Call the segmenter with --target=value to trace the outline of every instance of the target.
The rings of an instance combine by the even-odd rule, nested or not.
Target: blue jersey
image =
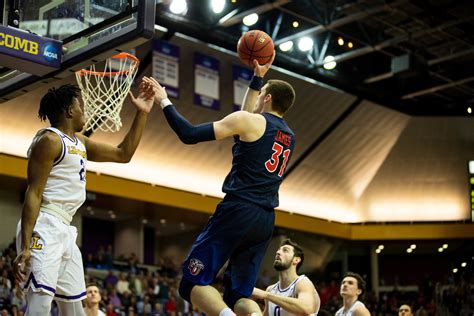
[[[262,113],[266,121],[266,128],[262,137],[254,142],[245,142],[240,140],[239,137],[235,137],[235,143],[233,147],[233,155],[232,168],[225,180],[223,186],[223,192],[230,196],[249,201],[265,208],[276,208],[279,204],[278,190],[284,175],[285,169],[293,152],[295,144],[295,137],[293,132],[282,118],[276,116],[269,113]]]

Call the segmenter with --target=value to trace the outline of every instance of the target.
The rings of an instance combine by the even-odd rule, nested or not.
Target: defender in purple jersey
[[[294,149],[295,136],[282,117],[294,103],[295,92],[289,83],[279,80],[270,80],[263,86],[263,78],[273,62],[273,57],[271,62],[262,66],[255,62],[255,73],[249,88],[246,93],[241,111],[235,112],[218,121],[194,126],[179,114],[168,98],[165,89],[155,81],[155,101],[161,105],[169,124],[183,142],[188,144],[234,137],[232,168],[224,182],[223,191],[227,194],[195,242],[187,258],[182,266],[183,276],[179,291],[182,297],[209,315],[225,316],[234,314],[231,308],[238,314],[262,313],[257,304],[249,298],[252,294],[260,264],[272,236],[274,225],[274,209],[278,204],[278,192],[286,167]],[[219,292],[210,285],[214,280],[218,272],[228,259],[229,264],[224,277],[225,288],[224,299],[220,296]]]

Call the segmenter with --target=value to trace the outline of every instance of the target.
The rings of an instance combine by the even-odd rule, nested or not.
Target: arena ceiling
[[[292,50],[284,52],[277,48],[276,65],[410,115],[437,116],[468,115],[467,108],[474,105],[474,5],[473,1],[437,0],[368,0],[364,1],[344,0],[329,1],[317,0],[251,0],[227,1],[223,11],[215,15],[209,6],[201,1],[187,1],[187,12],[183,15],[170,13],[170,1],[159,1],[157,8],[156,23],[169,29],[163,37],[168,40],[177,32],[234,51],[240,35],[249,28],[242,24],[242,18],[251,13],[259,13],[258,21],[249,29],[260,29],[270,34],[277,45],[292,40],[294,44]],[[310,37],[314,43],[311,50],[303,53],[297,49],[297,41],[304,36]],[[330,54],[338,64],[334,70],[327,70],[323,67],[325,58]],[[298,27],[292,26],[296,20]],[[339,46],[341,40],[345,43]]]

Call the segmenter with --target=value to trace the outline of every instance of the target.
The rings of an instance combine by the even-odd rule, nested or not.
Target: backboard
[[[70,76],[76,71],[101,61],[119,52],[133,48],[152,38],[154,34],[155,16],[156,5],[154,0],[5,0],[0,0],[0,9],[3,26],[15,27],[41,36],[62,41],[63,52],[61,68],[40,77],[14,69],[10,69],[0,63],[0,102],[4,102],[26,92],[30,91],[43,84]]]

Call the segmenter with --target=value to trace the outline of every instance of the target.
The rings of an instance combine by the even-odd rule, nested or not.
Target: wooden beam
[[[276,225],[280,227],[351,240],[403,240],[426,239],[441,239],[474,238],[474,224],[447,223],[433,224],[418,223],[414,224],[344,224],[297,214],[280,211],[276,211]],[[221,200],[220,198],[198,194],[161,186],[155,186],[151,184],[92,172],[87,173],[87,190],[98,193],[185,209],[190,211],[213,214],[216,206]],[[0,175],[23,179],[26,179],[27,159],[0,153]]]

